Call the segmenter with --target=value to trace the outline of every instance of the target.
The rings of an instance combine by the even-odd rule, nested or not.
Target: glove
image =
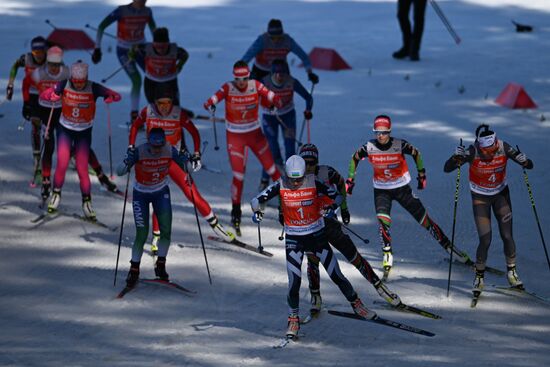
[[[527,156],[523,153],[521,152],[515,157],[518,162],[523,165],[527,162]]]
[[[190,163],[191,163],[191,167],[193,172],[197,172],[201,167],[202,166],[201,161],[201,156],[199,152],[195,152],[189,159]]]
[[[313,116],[311,111],[307,110],[305,111],[304,112],[304,118],[307,120],[311,120]]]
[[[9,102],[10,101],[12,100],[13,92],[13,88],[14,88],[12,84],[8,84],[6,90],[6,98]]]
[[[137,155],[135,147],[132,145],[130,145],[127,150],[126,155],[124,159],[124,164],[125,162],[126,166],[131,167],[135,164],[137,159]]]
[[[24,103],[22,109],[22,115],[25,120],[30,120],[31,116],[31,107],[29,103],[25,102]]]
[[[418,184],[417,188],[418,190],[422,190],[426,188],[427,184],[427,179],[425,174],[425,170],[421,170],[423,171],[419,171],[418,174],[417,178]]]
[[[352,192],[355,185],[354,179],[350,178],[349,178],[347,179],[346,180],[346,191],[348,195],[352,195]]]
[[[462,158],[466,156],[466,154],[464,146],[457,146],[455,149],[454,155]]]
[[[115,102],[117,102],[121,100],[121,95],[116,92],[112,91],[111,90],[108,94],[108,95],[104,100],[105,103],[108,104]]]
[[[335,215],[335,211],[338,207],[338,205],[337,204],[333,204],[329,206],[325,206],[323,209],[322,215],[325,217],[334,217]]]
[[[342,208],[341,210],[342,222],[347,225],[348,224],[350,223],[350,213],[348,209],[346,208],[347,209]]]
[[[283,225],[284,227],[284,217],[283,212],[279,206],[278,219],[278,220],[282,227]]]
[[[263,213],[260,211],[256,211],[252,216],[252,221],[255,223],[260,223],[262,221],[263,217]]]
[[[98,64],[101,60],[102,56],[102,53],[100,48],[95,48],[93,52],[91,57],[92,61],[94,64]]]
[[[206,101],[203,106],[205,110],[212,112],[212,113],[216,111],[216,106],[210,102],[210,100]]]
[[[309,72],[308,75],[308,80],[312,82],[312,84],[317,84],[319,81],[319,76],[312,72]]]
[[[192,111],[188,109],[182,108],[180,109],[183,110],[186,114],[189,119],[193,119],[195,117],[195,113]]]
[[[61,97],[55,93],[54,88],[48,88],[40,94],[40,98],[48,101],[55,102],[59,101]]]

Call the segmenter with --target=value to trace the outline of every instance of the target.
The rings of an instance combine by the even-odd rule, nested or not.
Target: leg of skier
[[[136,228],[136,233],[132,249],[131,266],[126,281],[128,287],[134,287],[139,279],[139,268],[145,242],[148,234],[149,220],[149,205],[152,201],[152,194],[139,191],[134,189],[132,196],[133,200],[132,204],[133,208],[134,220]]]
[[[246,168],[246,158],[245,153],[247,133],[241,134],[233,133],[228,131],[226,132],[227,146],[227,150],[232,171],[233,177],[231,187],[231,198],[232,202],[231,223],[235,230],[237,235],[240,236],[241,208],[241,200],[244,181],[244,177]]]
[[[160,230],[160,238],[158,242],[158,256],[155,265],[155,275],[162,280],[169,280],[169,276],[166,270],[165,263],[171,239],[172,217],[172,210],[169,186],[165,186],[159,193],[157,193],[152,201],[153,210],[156,214],[158,219]]]
[[[263,114],[262,121],[262,129],[265,136],[269,145],[270,150],[274,159],[276,163],[282,165],[282,157],[278,141],[278,129],[279,123],[275,117],[267,114]],[[267,172],[263,169],[260,183],[258,189],[259,192],[263,191],[269,184],[269,176]]]
[[[389,230],[391,225],[391,217],[390,215],[393,197],[392,194],[393,190],[384,190],[374,188],[374,198],[375,208],[379,225],[379,229],[380,241],[382,246],[383,256],[383,260],[382,265],[384,269],[384,273],[383,280],[387,279],[393,265],[392,242]]]
[[[289,309],[286,337],[296,337],[300,328],[299,319],[299,293],[301,282],[301,267],[304,255],[302,241],[302,236],[286,235],[285,246],[288,280],[288,288],[287,301]]]

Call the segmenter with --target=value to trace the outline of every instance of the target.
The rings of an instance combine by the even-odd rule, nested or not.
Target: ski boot
[[[287,328],[286,337],[290,339],[295,339],[298,337],[298,333],[300,328],[300,322],[298,314],[292,313],[288,315],[288,324]]]
[[[390,272],[393,265],[393,259],[392,250],[391,246],[388,245],[383,247],[383,260],[382,264],[384,271],[382,280],[386,281],[388,277]]]
[[[311,300],[310,315],[313,317],[318,316],[321,310],[322,304],[322,299],[319,290],[314,291],[312,290],[310,291],[311,295]]]
[[[513,264],[507,266],[507,278],[509,283],[512,288],[516,288],[522,290],[524,290],[523,282],[520,279],[517,273],[515,264]]]
[[[126,286],[130,288],[133,288],[137,283],[139,278],[140,268],[140,262],[138,262],[130,261],[131,265],[126,280]]]
[[[156,262],[155,263],[155,267],[154,269],[156,277],[161,280],[165,281],[169,281],[169,276],[167,272],[165,267],[166,261],[166,257],[158,257]]]
[[[160,232],[153,232],[153,236],[151,246],[151,252],[152,256],[157,256],[158,254],[158,242],[160,239]]]
[[[390,304],[395,307],[399,306],[401,303],[400,297],[396,294],[390,291],[386,285],[380,280],[379,280],[373,285],[378,293],[384,300]]]
[[[44,178],[43,176],[42,183],[41,196],[43,200],[44,201],[45,201],[49,198],[51,189],[50,178],[45,176]]]
[[[91,196],[87,195],[83,195],[82,200],[82,209],[85,217],[88,219],[92,221],[96,221],[97,220],[95,211],[94,210],[92,206],[91,200]]]
[[[262,178],[258,187],[258,192],[262,192],[263,191],[268,187],[269,183],[269,179]]]
[[[376,317],[377,316],[375,312],[366,308],[360,299],[361,298],[356,298],[356,300],[350,303],[352,308],[353,308],[354,313],[366,319],[372,319]]]
[[[403,59],[409,56],[410,53],[409,48],[410,47],[403,46],[402,48],[392,54],[392,57],[396,59]]]
[[[472,291],[474,294],[478,293],[478,295],[481,293],[484,287],[484,271],[482,271],[476,270],[476,272],[473,284]]]
[[[233,204],[233,205],[231,213],[231,221],[232,225],[234,228],[237,236],[241,236],[241,232],[240,227],[242,211],[241,210],[240,204]]]
[[[54,189],[50,198],[47,209],[48,213],[52,213],[56,212],[61,200],[61,189]]]
[[[97,177],[103,187],[104,186],[108,191],[113,192],[117,192],[118,190],[117,186],[102,172],[98,174]]]
[[[218,236],[226,242],[230,243],[234,241],[235,237],[233,233],[226,231],[219,221],[216,215],[213,216],[213,217],[207,220],[212,229],[217,236]]]

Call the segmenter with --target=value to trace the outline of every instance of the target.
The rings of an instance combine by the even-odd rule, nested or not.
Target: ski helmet
[[[52,46],[54,47],[49,48],[47,52],[47,62],[54,63],[58,63],[56,64],[62,63],[63,59],[63,50],[57,46]]]
[[[374,122],[373,129],[374,132],[391,132],[391,120],[389,116],[383,115],[379,115],[375,118]]]
[[[173,90],[168,83],[162,83],[164,84],[159,84],[157,88],[155,90],[155,100],[161,99],[165,98],[174,99],[174,92]]]
[[[271,19],[268,24],[268,26],[267,31],[270,36],[281,36],[283,33],[283,28],[281,20],[277,19]]]
[[[167,28],[163,27],[159,27],[158,29],[157,27],[153,33],[153,42],[164,43],[170,42],[169,41],[169,33]]]
[[[236,79],[238,78],[240,79],[249,78],[250,76],[250,70],[248,65],[245,61],[241,60],[239,60],[234,64],[233,69],[233,74]]]
[[[86,81],[88,78],[88,64],[85,63],[80,60],[76,61],[78,62],[72,64],[71,67],[71,79],[77,81]]]
[[[271,69],[271,73],[273,74],[278,73],[285,74],[289,74],[289,70],[288,63],[283,59],[276,59],[272,62]]]
[[[151,146],[157,147],[161,147],[165,145],[166,143],[166,139],[164,130],[161,128],[154,128],[150,130],[148,137],[148,141]]]
[[[286,160],[285,168],[286,174],[289,179],[299,179],[304,177],[306,165],[304,159],[297,155],[293,155]]]
[[[41,50],[45,51],[47,48],[47,41],[41,36],[37,36],[31,40],[31,50]]]
[[[494,131],[490,130],[488,125],[486,124],[480,124],[476,130],[476,139],[478,143],[481,148],[488,148],[494,145],[497,139],[496,138],[496,134]]]
[[[318,151],[317,147],[313,144],[305,144],[303,145],[302,145],[299,151],[299,155],[305,160],[309,161],[313,161],[316,166],[318,163]]]

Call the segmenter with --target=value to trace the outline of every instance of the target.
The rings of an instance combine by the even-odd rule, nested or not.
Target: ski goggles
[[[249,79],[249,77],[235,77],[234,80],[238,82],[243,81],[248,81]]]
[[[304,182],[305,176],[303,176],[301,177],[293,178],[289,177],[288,179],[291,184],[295,185],[299,185]]]
[[[392,132],[388,130],[386,131],[375,131],[375,135],[377,136],[388,135]]]

